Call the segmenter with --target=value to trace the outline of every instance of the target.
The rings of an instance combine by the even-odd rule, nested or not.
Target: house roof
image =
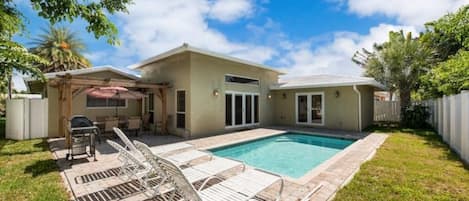
[[[271,86],[271,90],[290,89],[310,88],[329,87],[347,86],[360,85],[367,85],[382,89],[384,89],[384,86],[372,78],[366,77],[340,76],[342,75],[330,75],[323,74],[319,75],[315,75],[299,77],[296,77],[280,79],[278,84]]]
[[[138,69],[146,65],[166,58],[174,55],[177,54],[185,52],[192,52],[205,55],[214,57],[226,60],[244,64],[260,68],[265,70],[269,70],[280,74],[285,74],[285,72],[281,71],[265,65],[238,58],[215,52],[195,47],[190,45],[186,43],[183,44],[183,45],[149,58],[138,63],[130,65],[128,68],[134,69]]]
[[[64,71],[59,72],[47,73],[44,74],[45,78],[49,79],[50,78],[54,78],[58,75],[64,75],[68,73],[68,74],[75,75],[85,75],[87,74],[108,71],[121,75],[130,79],[137,80],[141,79],[139,77],[130,73],[124,71],[112,66],[98,66],[90,68]],[[24,80],[27,81],[32,81],[36,79],[29,77],[25,77]]]

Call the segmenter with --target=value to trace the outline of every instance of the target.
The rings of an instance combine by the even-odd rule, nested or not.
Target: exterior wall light
[[[215,97],[219,96],[219,93],[218,89],[214,89],[213,92],[213,96],[217,96]]]
[[[272,97],[273,96],[269,93],[267,96],[268,99],[271,99]]]
[[[287,97],[286,93],[282,93],[283,100],[284,99],[288,98]]]
[[[335,92],[335,96],[337,99],[340,95],[340,92],[341,91],[337,90]]]

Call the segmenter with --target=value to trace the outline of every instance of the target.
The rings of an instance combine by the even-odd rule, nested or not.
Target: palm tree
[[[83,56],[82,52],[86,49],[85,45],[80,38],[77,37],[76,33],[72,32],[68,29],[64,27],[57,28],[50,26],[48,31],[44,29],[44,33],[33,39],[32,43],[34,46],[31,50],[31,52],[49,61],[49,65],[39,65],[38,67],[45,73],[87,68],[91,66],[90,62]]]
[[[419,84],[419,77],[429,70],[432,59],[433,52],[420,43],[418,39],[412,37],[411,33],[404,35],[403,31],[398,32],[390,32],[388,41],[382,44],[374,46],[373,51],[364,50],[356,53],[351,60],[365,68],[365,75],[372,77],[386,85],[391,91],[398,91],[401,104],[401,110],[403,110],[410,106],[411,100],[411,93],[417,89]]]

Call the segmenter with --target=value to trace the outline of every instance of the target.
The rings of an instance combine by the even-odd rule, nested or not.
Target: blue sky
[[[424,30],[423,24],[455,10],[465,4],[469,4],[469,0],[368,0],[298,0],[294,1],[266,0],[174,0],[170,1],[160,0],[136,0],[129,8],[129,13],[110,16],[119,29],[120,46],[112,46],[106,43],[104,39],[95,39],[93,35],[86,32],[84,22],[80,20],[71,23],[63,23],[59,26],[66,26],[78,33],[87,46],[85,54],[95,66],[110,65],[123,69],[136,62],[178,46],[185,42],[194,46],[265,64],[288,72],[288,76],[298,76],[310,74],[339,74],[355,76],[361,75],[362,70],[350,61],[354,52],[362,48],[370,48],[373,43],[386,41],[388,31],[401,29],[416,33]],[[48,23],[40,18],[31,9],[28,1],[18,1],[17,5],[30,22],[26,22],[27,32],[14,38],[29,47],[31,39],[42,32],[40,28],[47,28]],[[22,84],[16,76],[15,87],[22,89]]]

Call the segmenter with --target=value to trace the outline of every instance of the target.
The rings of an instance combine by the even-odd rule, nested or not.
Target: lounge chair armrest
[[[311,196],[322,188],[324,184],[323,183],[319,183],[314,189],[313,187],[313,190],[309,192],[306,196],[301,199],[301,201],[306,201],[310,200]]]
[[[284,184],[285,182],[283,177],[281,175],[267,171],[261,169],[255,168],[254,168],[255,170],[263,172],[267,174],[268,174],[278,177],[278,178],[280,181],[281,182],[279,192],[277,196],[276,201],[280,200],[281,198],[282,192],[283,194]]]
[[[215,176],[211,176],[204,180],[204,181],[200,187],[199,187],[198,191],[202,190],[209,181],[213,179],[217,179],[221,181],[223,181],[223,178],[222,178],[218,176],[214,175]]]

